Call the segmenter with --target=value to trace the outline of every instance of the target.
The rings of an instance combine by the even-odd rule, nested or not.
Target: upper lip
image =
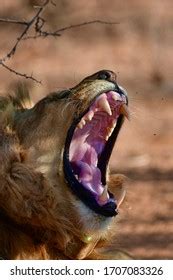
[[[64,171],[68,182],[71,186],[74,192],[91,208],[93,207],[96,212],[105,216],[112,216],[116,214],[116,204],[114,200],[113,195],[107,190],[106,179],[106,171],[108,162],[116,139],[125,115],[129,119],[130,115],[127,106],[127,98],[121,88],[120,92],[112,91],[109,92],[109,98],[114,98],[115,102],[120,101],[121,105],[119,111],[119,116],[115,127],[115,123],[111,128],[110,126],[109,132],[107,136],[107,142],[104,147],[104,148],[99,157],[97,165],[101,172],[101,177],[102,183],[105,187],[102,193],[96,201],[92,201],[90,204],[90,193],[88,190],[81,187],[79,182],[74,175],[71,169],[69,158],[69,149],[70,145],[76,126],[81,129],[85,126],[86,122],[90,122],[94,115],[95,111],[100,110],[106,113],[110,116],[113,114],[112,109],[105,93],[101,93],[95,97],[88,109],[78,118],[74,120],[74,121],[68,132],[65,148],[64,157]],[[106,201],[107,194],[109,194],[109,199],[108,203],[104,203],[104,199]],[[100,204],[102,204],[104,205],[98,205],[98,199]]]

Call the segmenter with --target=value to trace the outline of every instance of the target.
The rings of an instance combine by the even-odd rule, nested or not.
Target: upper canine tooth
[[[120,113],[124,115],[129,121],[130,119],[130,113],[128,108],[126,104],[122,104],[124,105],[121,105],[120,109]]]
[[[108,115],[110,115],[111,117],[112,113],[109,103],[106,98],[107,97],[104,98],[100,98],[98,101],[99,108],[108,113]]]
[[[116,101],[122,101],[122,97],[117,93],[115,91],[112,95],[112,98]]]

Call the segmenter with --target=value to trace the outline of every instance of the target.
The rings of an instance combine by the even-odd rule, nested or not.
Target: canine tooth
[[[126,193],[126,189],[123,187],[119,196],[117,203],[117,208],[119,208],[123,201],[125,197]]]
[[[114,92],[112,95],[112,98],[116,101],[122,101],[122,99],[120,95],[118,93]]]
[[[108,200],[109,195],[108,194],[107,190],[107,186],[105,186],[103,191],[101,195],[99,197],[99,203],[104,205]]]
[[[120,108],[120,113],[124,115],[129,121],[130,119],[130,113],[128,108],[126,104],[123,104]]]
[[[109,116],[110,115],[111,117],[112,113],[109,103],[106,98],[106,96],[104,99],[102,98],[101,97],[99,101],[98,99],[98,104],[101,109],[103,109],[103,111],[107,112]]]

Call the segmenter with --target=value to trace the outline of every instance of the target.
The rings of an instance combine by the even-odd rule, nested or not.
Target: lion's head
[[[27,166],[31,166],[34,171],[42,174],[55,196],[56,201],[55,218],[60,219],[63,229],[63,222],[72,226],[78,232],[78,236],[85,244],[91,240],[98,240],[106,231],[114,216],[116,216],[124,194],[123,184],[121,176],[115,176],[110,179],[108,163],[116,140],[125,117],[129,118],[128,105],[128,99],[126,91],[117,84],[115,72],[106,70],[102,70],[86,78],[75,87],[59,92],[55,92],[42,99],[34,106],[29,109],[23,108],[19,103],[13,118],[13,128],[19,140],[19,144],[24,152],[22,163]],[[89,250],[83,254],[88,254]]]

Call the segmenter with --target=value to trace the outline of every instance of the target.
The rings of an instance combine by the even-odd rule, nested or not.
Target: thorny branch
[[[30,28],[39,17],[40,13],[43,11],[44,7],[48,4],[49,0],[47,0],[41,8],[39,8],[39,9],[32,19],[27,23],[26,27],[19,37],[18,37],[16,42],[12,49],[10,51],[1,61],[4,62],[12,56],[13,56],[16,51],[17,48],[19,44],[22,39],[27,33]]]
[[[17,20],[13,19],[4,18],[0,18],[0,23],[4,23],[17,24],[24,25],[28,25],[28,22],[26,21]]]
[[[10,50],[4,57],[0,59],[0,66],[1,66],[14,74],[34,81],[38,83],[42,82],[33,77],[33,75],[28,75],[24,73],[19,72],[13,69],[6,64],[6,60],[7,61],[13,57],[20,43],[24,40],[32,39],[43,38],[50,36],[56,37],[61,36],[61,33],[68,30],[92,24],[109,24],[107,25],[119,24],[116,22],[110,22],[99,20],[88,21],[77,24],[71,25],[58,29],[54,31],[48,31],[43,29],[46,22],[46,21],[41,15],[46,6],[50,3],[55,6],[56,5],[53,1],[47,0],[42,4],[44,5],[37,7],[38,9],[36,13],[34,15],[29,21],[12,19],[6,18],[0,18],[0,23],[15,24],[21,25],[25,26],[25,28],[17,39],[14,45]],[[34,28],[35,34],[34,36],[28,35],[28,32],[32,29],[30,28]]]
[[[2,62],[1,61],[1,65],[6,69],[12,73],[13,73],[19,76],[23,77],[27,79],[30,79],[36,82],[41,84],[41,81],[40,81],[33,77],[33,75],[28,75],[24,73],[19,72],[13,69]]]
[[[38,23],[36,21],[36,25],[35,32],[36,30],[36,35],[32,36],[25,36],[22,40],[32,39],[36,39],[40,37],[44,38],[45,37],[52,36],[54,37],[61,36],[61,32],[72,29],[85,26],[87,25],[94,24],[99,23],[97,24],[111,25],[118,24],[118,22],[109,22],[100,20],[96,20],[84,22],[72,25],[67,26],[60,29],[58,29],[52,32],[48,31],[43,31],[42,28],[44,26],[45,20],[41,18],[38,18]],[[41,28],[37,28],[39,22],[39,20],[42,24]]]
[[[13,23],[26,25],[25,29],[24,30],[21,34],[17,39],[15,44],[9,52],[1,59],[0,60],[0,65],[11,72],[19,76],[26,77],[24,78],[30,79],[36,82],[40,83],[42,82],[38,80],[31,75],[32,76],[29,76],[26,74],[18,72],[13,69],[5,64],[5,61],[9,59],[14,55],[16,51],[18,46],[23,38],[27,33],[28,31],[35,22],[39,17],[39,16],[43,10],[49,2],[49,0],[46,0],[45,2],[38,10],[31,20],[27,22],[23,22],[14,20],[11,20],[7,19],[8,24],[9,23]],[[5,22],[5,20],[1,19],[1,22]]]

